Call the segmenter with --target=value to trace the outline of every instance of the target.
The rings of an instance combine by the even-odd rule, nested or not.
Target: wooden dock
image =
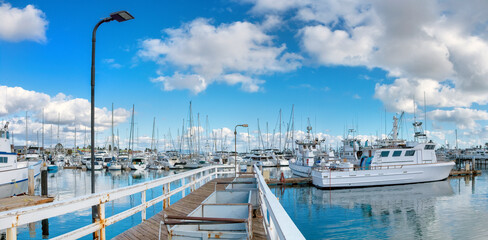
[[[285,178],[281,180],[279,179],[266,179],[266,183],[269,185],[301,185],[303,184],[308,185],[312,184],[312,178],[310,177],[305,177],[303,178]]]
[[[55,199],[51,197],[32,196],[26,195],[22,195],[20,196],[16,196],[5,198],[0,199],[0,212],[7,211],[18,208],[37,205],[51,202]]]
[[[457,176],[474,175],[479,175],[483,172],[480,170],[451,170],[449,177],[450,176]]]
[[[215,185],[216,182],[229,182],[233,180],[232,178],[218,178],[220,179],[215,179],[207,183],[194,191],[190,194],[171,205],[167,208],[164,211],[167,215],[186,216],[194,210],[211,194],[216,190],[224,190],[228,184],[219,184]],[[163,211],[141,223],[120,234],[113,239],[119,240],[140,239],[158,239],[159,233],[160,222],[163,218]],[[263,220],[259,210],[254,219],[253,217],[253,239],[267,239],[265,233]],[[168,239],[168,234],[166,226],[162,224],[161,229],[161,239]]]

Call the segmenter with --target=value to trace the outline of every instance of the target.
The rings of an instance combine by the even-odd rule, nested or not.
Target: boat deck
[[[215,179],[205,184],[188,195],[171,205],[163,211],[160,212],[154,216],[120,234],[113,239],[119,240],[140,239],[159,239],[159,232],[160,222],[163,218],[164,212],[168,215],[186,216],[194,210],[211,194],[216,190],[224,190],[228,184],[216,184],[216,182],[229,182],[233,180],[233,178],[218,178],[220,179]],[[267,239],[264,228],[263,219],[259,211],[253,219],[253,239]],[[161,229],[161,239],[168,239],[168,234],[166,226],[162,224]]]

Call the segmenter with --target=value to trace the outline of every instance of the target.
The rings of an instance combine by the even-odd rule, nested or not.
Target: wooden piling
[[[46,168],[43,168],[41,171],[41,196],[46,197],[47,197],[48,193],[48,172]]]
[[[28,171],[28,194],[29,196],[33,196],[35,193],[35,178],[34,169],[29,168]]]

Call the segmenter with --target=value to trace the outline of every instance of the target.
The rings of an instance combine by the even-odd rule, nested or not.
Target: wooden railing
[[[98,205],[99,213],[98,211],[99,219],[97,222],[84,226],[72,231],[56,237],[53,239],[72,239],[79,238],[95,232],[99,239],[105,239],[105,231],[106,227],[135,214],[141,211],[142,221],[146,221],[146,209],[158,203],[163,202],[163,208],[169,207],[170,201],[170,197],[182,191],[183,198],[187,189],[194,190],[209,181],[223,174],[231,174],[235,172],[232,166],[210,166],[147,182],[125,187],[56,202],[13,210],[0,213],[0,230],[7,229],[7,240],[17,239],[17,228],[22,225],[39,221],[45,219],[75,212],[79,210],[91,208],[93,206]],[[141,193],[141,204],[122,212],[107,218],[105,215],[105,203],[138,193]],[[146,201],[146,191],[157,187],[162,187],[162,195],[148,201]],[[170,187],[172,183],[182,185],[174,190]]]

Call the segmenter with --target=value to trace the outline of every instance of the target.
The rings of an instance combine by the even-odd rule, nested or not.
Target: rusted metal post
[[[8,228],[6,234],[7,232],[7,240],[16,240],[17,238],[17,230],[15,226],[14,227]]]
[[[100,240],[105,240],[106,238],[105,220],[105,205],[106,204],[102,203],[98,206],[99,214],[99,222],[101,226],[99,237]]]

